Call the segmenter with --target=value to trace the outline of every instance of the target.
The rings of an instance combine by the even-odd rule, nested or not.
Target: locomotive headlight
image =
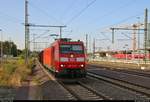
[[[84,67],[83,63],[82,65],[81,63],[81,67]]]
[[[59,66],[64,67],[64,65],[62,64]]]
[[[64,57],[61,57],[60,60],[61,62],[65,62],[69,61],[68,58]]]
[[[78,62],[84,62],[84,57],[79,57],[75,60]]]
[[[70,55],[71,58],[75,57],[73,56],[75,55]]]

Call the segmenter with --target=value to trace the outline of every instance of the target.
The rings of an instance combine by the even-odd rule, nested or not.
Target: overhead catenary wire
[[[106,28],[111,29],[108,27],[116,26],[123,23],[136,17],[144,14],[143,12],[141,13],[141,12],[135,15],[131,16],[119,21],[116,23],[102,27],[98,28],[97,30],[105,29]]]
[[[61,18],[63,18],[70,12],[73,7],[77,2],[79,0],[72,0],[72,2],[68,5],[64,11],[61,16]]]
[[[48,33],[50,30],[48,30],[38,36],[31,40],[29,41],[31,42],[36,39],[39,38],[44,35]]]
[[[39,29],[35,28],[37,29],[30,29],[30,31],[39,31],[37,32],[41,31],[45,31],[49,29]]]
[[[111,11],[105,13],[105,14],[94,19],[94,21],[88,22],[87,23],[87,24],[91,23],[89,24],[94,23],[95,23],[96,20],[96,23],[98,19],[98,21],[102,20],[105,21],[101,18],[105,18],[108,17],[113,14],[114,14],[118,11],[124,8],[126,8],[132,4],[136,2],[134,1],[138,1],[137,0],[133,0],[129,2],[127,2],[127,3],[116,8],[112,10],[111,8]]]
[[[103,29],[101,30],[104,31],[104,29],[109,27],[109,29],[110,31],[110,27],[115,26],[129,20],[131,20],[131,18],[135,18],[135,17],[145,14],[143,12],[141,13],[139,13],[135,15],[128,17],[116,23],[103,27],[102,26],[99,30]]]
[[[47,12],[47,11],[40,8],[31,2],[29,2],[29,5],[34,8],[37,9],[39,10],[37,11],[39,11],[49,18],[53,19],[54,20],[58,23],[64,25],[62,21],[60,21],[53,16],[48,13]]]
[[[13,16],[11,15],[8,15],[7,13],[0,11],[0,15],[1,17],[0,17],[2,19],[2,21],[0,21],[1,22],[1,29],[3,29],[3,31],[5,31],[6,34],[8,34],[8,28],[9,28],[8,26],[10,26],[9,23],[13,23],[13,25],[15,24],[17,24],[18,26],[16,26],[18,29],[19,25],[22,25],[22,22],[24,21],[16,17]],[[3,21],[5,21],[5,23]],[[13,26],[13,27],[15,27]],[[10,33],[10,32],[9,32]],[[11,32],[12,33],[12,32]],[[5,34],[4,35],[5,35]]]
[[[130,39],[128,40],[133,40],[133,38],[128,35],[124,33],[120,33],[122,34],[126,37]],[[143,43],[140,43],[140,45],[143,45]]]
[[[103,33],[102,34],[103,36],[111,42],[110,38]]]
[[[69,20],[66,24],[67,25],[71,24],[74,20],[80,16],[85,10],[86,12],[86,8],[87,9],[98,0],[93,0],[85,7],[78,13]]]
[[[3,19],[7,19],[7,21],[9,21],[13,23],[22,24],[20,23],[24,21],[16,17],[12,16],[9,15],[5,13],[0,11],[0,15],[6,17]]]

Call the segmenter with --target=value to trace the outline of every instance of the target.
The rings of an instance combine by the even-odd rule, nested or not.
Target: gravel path
[[[48,71],[44,69],[42,70],[40,70],[44,67],[42,66],[38,63],[37,64],[37,69],[38,73],[42,73],[40,74],[35,73],[37,74],[35,75],[41,75],[37,77],[40,78],[37,80],[42,79],[39,84],[40,88],[41,96],[42,100],[74,100],[74,99],[70,93],[56,81],[56,79],[51,76],[50,77],[50,73],[49,72],[45,73],[44,71]],[[45,78],[42,77],[45,76]],[[49,75],[47,75],[48,73]],[[39,70],[41,71],[38,71]]]

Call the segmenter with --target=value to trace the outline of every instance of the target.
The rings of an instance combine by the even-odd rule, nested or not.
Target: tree
[[[17,55],[17,46],[16,45],[12,45],[11,49],[11,53],[13,56],[14,57],[18,56]]]
[[[16,44],[13,44],[15,43],[8,41],[2,42],[3,44],[2,43],[3,47],[3,55],[10,56],[8,55],[12,55],[14,57],[18,56],[17,55],[17,48]],[[0,49],[1,51],[1,46]]]

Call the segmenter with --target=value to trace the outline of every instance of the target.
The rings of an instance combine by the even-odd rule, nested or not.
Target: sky
[[[96,44],[97,50],[109,50],[113,49],[111,42],[111,32],[109,29],[110,27],[121,26],[127,26],[138,22],[143,23],[144,21],[144,11],[146,7],[150,12],[150,0],[28,0],[29,2],[28,8],[29,16],[29,23],[33,24],[52,25],[66,25],[67,27],[63,29],[62,36],[72,38],[74,41],[79,39],[85,42],[85,35],[88,34],[89,46],[89,51],[92,51],[92,44],[94,37],[96,40]],[[25,20],[24,14],[25,8],[25,0],[0,0],[0,30],[2,28],[3,40],[11,40],[16,43],[19,49],[24,49],[25,44],[24,43],[25,34],[24,31],[24,26],[23,24]],[[36,38],[35,41],[40,43],[35,44],[35,49],[42,49],[47,46],[54,41],[54,37],[48,36],[51,34],[59,34],[59,28],[43,28],[32,27],[30,30],[30,41],[33,41],[33,36]],[[115,31],[115,49],[130,49],[132,45],[132,41],[121,33],[124,33],[132,38],[131,32],[127,31]],[[143,37],[141,33],[141,48],[142,46],[142,41]],[[128,48],[123,47],[126,44],[128,44]],[[33,49],[33,43],[31,43],[31,49]],[[120,40],[118,39],[129,39],[127,40]],[[149,20],[150,22],[150,15]]]

